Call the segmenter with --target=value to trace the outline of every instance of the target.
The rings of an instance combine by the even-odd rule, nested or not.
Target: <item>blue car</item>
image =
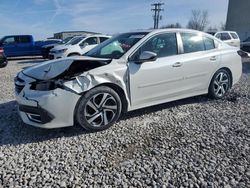
[[[59,42],[62,40],[53,39],[55,40],[39,41],[34,41],[33,36],[31,35],[13,35],[9,36],[6,36],[1,39],[0,40],[0,48],[4,48],[5,54],[8,57],[28,56],[41,56],[42,54],[42,46],[49,44],[54,44]]]

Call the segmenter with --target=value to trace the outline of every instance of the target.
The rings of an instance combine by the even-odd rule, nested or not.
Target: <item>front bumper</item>
[[[63,58],[66,57],[64,53],[51,53],[50,51],[49,56],[49,58],[50,60]]]
[[[72,92],[61,89],[56,89],[52,91],[39,91],[31,90],[29,84],[26,84],[19,94],[16,90],[16,98],[19,108],[18,107],[20,116],[24,123],[37,127],[49,129],[73,126],[74,124],[74,114],[75,108],[77,103],[81,96]]]

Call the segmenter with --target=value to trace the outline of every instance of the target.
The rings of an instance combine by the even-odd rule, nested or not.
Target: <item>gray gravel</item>
[[[0,98],[0,153],[0,187],[54,187],[145,187],[250,187],[250,63],[244,63],[244,73],[241,80],[224,100],[210,100],[203,96],[196,97],[136,111],[127,115],[109,130],[97,133],[87,133],[78,127],[53,130],[44,130],[24,125],[18,116],[13,94],[13,77],[21,68],[33,65],[32,61],[37,63],[41,60],[17,60],[10,62],[8,67],[0,70],[1,89]]]

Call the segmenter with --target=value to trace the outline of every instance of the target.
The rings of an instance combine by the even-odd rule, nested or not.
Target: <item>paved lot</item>
[[[17,72],[22,69],[41,62],[38,58],[37,59],[19,60],[10,61],[8,67],[0,70],[0,185],[4,187],[99,187],[107,186],[112,187],[126,187],[130,186],[137,187],[181,187],[239,187],[250,187],[250,63],[244,63],[244,73],[241,80],[224,100],[210,100],[203,96],[196,97],[136,111],[127,115],[109,130],[97,133],[87,133],[78,127],[53,130],[44,130],[24,125],[18,117],[13,92],[13,79]]]

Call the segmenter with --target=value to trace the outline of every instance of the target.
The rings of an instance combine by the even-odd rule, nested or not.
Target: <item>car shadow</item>
[[[16,101],[11,101],[0,104],[0,146],[7,145],[19,145],[23,144],[36,143],[58,138],[65,137],[71,137],[79,135],[87,134],[91,134],[91,132],[86,131],[82,128],[80,126],[76,126],[64,128],[54,129],[43,129],[30,126],[23,123],[18,114]],[[139,116],[152,113],[166,109],[183,105],[194,103],[202,103],[210,100],[205,97],[199,96],[195,97],[186,99],[174,102],[167,103],[130,112],[123,116],[119,121],[127,120],[128,119]]]
[[[77,126],[65,128],[55,129],[42,129],[30,126],[23,123],[18,114],[16,101],[12,101],[0,104],[0,146],[7,145],[18,145],[32,143],[36,143],[52,139],[64,137],[69,137],[76,136],[80,134],[86,134],[87,132],[82,129],[83,128]]]
[[[250,73],[250,61],[246,62],[244,62],[243,65],[243,73],[248,74]]]
[[[18,64],[32,64],[45,62],[47,60],[39,60],[36,59],[32,60],[28,60],[30,61],[24,60],[26,61],[20,61],[16,63]]]
[[[21,60],[19,61],[26,60],[40,60],[38,59],[42,60],[43,58],[40,56],[24,56],[20,57],[9,57],[7,58],[9,62],[10,61],[18,61]]]

